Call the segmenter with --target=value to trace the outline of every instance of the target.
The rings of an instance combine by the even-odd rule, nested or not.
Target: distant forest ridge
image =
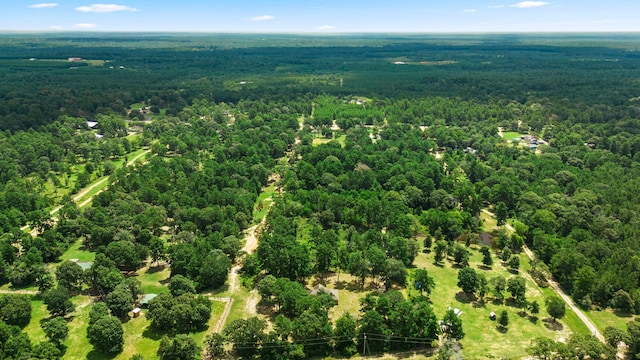
[[[243,99],[281,100],[301,96],[359,94],[363,96],[394,99],[430,96],[454,97],[485,102],[495,99],[525,103],[530,100],[565,99],[569,105],[588,104],[628,108],[640,94],[637,81],[640,55],[640,34],[352,34],[348,35],[278,34],[91,33],[8,33],[0,36],[0,129],[13,131],[38,127],[52,122],[62,115],[92,118],[99,114],[125,114],[130,104],[156,99],[160,106],[175,114],[198,97],[217,102],[236,102]]]

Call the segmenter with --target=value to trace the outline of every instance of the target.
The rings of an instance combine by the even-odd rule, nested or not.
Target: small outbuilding
[[[495,321],[497,316],[495,312],[491,311],[493,312],[490,312],[489,316],[490,320],[491,320]]]
[[[141,312],[141,308],[137,307],[132,311],[133,313],[133,317],[135,318],[139,317]]]

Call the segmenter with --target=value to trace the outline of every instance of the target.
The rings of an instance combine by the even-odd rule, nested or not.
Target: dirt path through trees
[[[580,319],[595,337],[602,342],[605,343],[605,339],[594,323],[584,314],[579,307],[577,307],[570,297],[565,293],[553,279],[546,279],[552,288],[556,293]],[[524,244],[523,249],[525,253],[532,262],[536,260],[535,254]],[[485,209],[481,211],[494,218],[495,218],[495,214]],[[509,231],[514,232],[514,228],[509,224],[505,224],[505,226]]]

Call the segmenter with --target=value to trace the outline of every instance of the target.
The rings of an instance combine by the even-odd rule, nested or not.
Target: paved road
[[[572,300],[560,287],[553,279],[547,279],[547,280],[551,287],[565,302],[585,325],[589,329],[592,334],[602,342],[605,343],[605,339],[594,323],[590,320]],[[531,261],[535,261],[535,255],[526,245],[522,248]],[[495,218],[495,215],[491,212],[485,209],[481,211]],[[509,224],[505,224],[506,228],[510,231],[514,232],[514,228]]]

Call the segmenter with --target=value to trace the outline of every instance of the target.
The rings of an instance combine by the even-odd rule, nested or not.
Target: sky
[[[365,32],[438,33],[590,32],[640,32],[640,0],[532,0],[528,1],[512,0],[264,0],[118,0],[114,2],[97,2],[78,0],[46,0],[42,2],[19,0],[0,0],[0,31],[53,31],[198,32],[289,33],[361,33]]]

